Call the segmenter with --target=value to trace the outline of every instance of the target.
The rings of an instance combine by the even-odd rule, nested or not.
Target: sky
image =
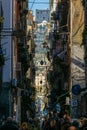
[[[29,0],[28,6],[29,10],[33,10],[33,15],[35,15],[35,10],[38,9],[47,9],[48,8],[49,10],[49,0]]]

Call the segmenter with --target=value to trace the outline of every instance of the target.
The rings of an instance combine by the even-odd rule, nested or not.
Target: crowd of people
[[[12,117],[8,117],[6,121],[0,126],[0,130],[87,130],[87,119],[86,117],[82,117],[79,119],[75,119],[73,122],[72,119],[71,120],[70,115],[66,112],[65,112],[61,114],[59,113],[49,113],[49,116],[47,116],[43,117],[42,123],[39,123],[42,121],[36,118],[26,121],[25,121],[20,124],[18,123],[14,120],[13,119]]]
[[[87,130],[87,118],[85,117],[81,117],[80,119],[76,119],[72,121],[72,119],[71,119],[69,114],[66,112],[65,112],[61,114],[60,113],[56,113],[51,116],[49,117],[51,118],[47,118],[43,121],[42,126],[42,130]]]

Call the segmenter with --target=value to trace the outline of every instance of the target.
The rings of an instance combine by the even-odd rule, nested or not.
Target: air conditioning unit
[[[18,79],[14,78],[12,80],[12,86],[16,87],[17,85],[17,80]]]
[[[18,62],[16,65],[16,71],[21,71],[21,62]]]

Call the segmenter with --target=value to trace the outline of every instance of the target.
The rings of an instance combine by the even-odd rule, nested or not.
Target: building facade
[[[1,116],[3,115],[4,117],[9,115],[11,111],[11,105],[9,101],[10,97],[9,95],[10,91],[10,85],[13,73],[12,69],[13,67],[12,61],[13,59],[13,40],[11,34],[12,34],[13,26],[13,1],[11,0],[11,1],[9,0],[8,2],[4,0],[3,1],[1,0],[0,2],[2,6],[1,8],[2,8],[3,17],[4,19],[2,29],[0,40],[1,40],[1,45],[3,49],[4,58],[5,60],[4,64],[2,68],[2,84],[0,94],[0,101],[1,107],[0,109],[4,110],[0,112]],[[4,114],[6,113],[7,115]],[[2,99],[3,97],[3,101]]]
[[[50,19],[49,15],[50,13],[48,9],[44,10],[42,10],[36,9],[36,22],[38,23],[42,23],[42,21],[47,21],[48,23]]]
[[[83,95],[84,91],[83,91],[77,95],[73,94],[72,89],[74,85],[79,86],[80,86],[81,89],[86,89],[85,70],[84,54],[85,51],[83,46],[81,46],[82,42],[82,36],[84,28],[84,8],[82,2],[78,0],[79,1],[74,1],[66,0],[68,1],[63,0],[60,0],[56,1],[56,6],[54,10],[54,6],[55,2],[50,1],[51,5],[50,4],[51,14],[51,20],[52,30],[50,33],[50,41],[53,53],[56,62],[54,62],[54,68],[52,72],[50,73],[53,73],[53,77],[55,77],[56,76],[59,81],[59,79],[61,80],[60,83],[57,81],[55,81],[56,85],[55,86],[57,85],[57,89],[56,87],[57,90],[59,85],[61,89],[59,90],[58,91],[58,95],[64,96],[63,95],[63,94],[66,95],[65,98],[66,100],[66,97],[69,97],[69,102],[67,106],[66,101],[65,102],[67,108],[70,104],[70,106],[72,109],[72,115],[73,117],[77,117],[86,112],[86,110],[85,112],[86,106],[84,110],[78,108],[81,108],[80,103],[84,98],[83,99]],[[83,104],[85,107],[86,101],[86,99]],[[69,92],[69,95],[67,95],[67,92]],[[62,97],[60,102],[61,103],[62,101]],[[62,61],[61,60],[63,60],[63,65],[62,62]],[[64,67],[62,68],[62,65]],[[66,68],[65,70],[63,68],[65,68]],[[66,69],[68,71],[65,71]],[[56,56],[57,53],[57,58]],[[54,80],[53,83],[54,85]],[[55,45],[54,43],[55,41]],[[62,59],[60,60],[58,59]],[[61,63],[61,66],[60,65]],[[62,92],[64,93],[61,93]],[[64,105],[64,102],[63,103]]]
[[[31,43],[28,43],[33,45],[31,45],[30,49],[29,46],[27,42],[31,39],[30,38],[27,32],[27,19],[28,9],[27,11],[28,6],[28,2],[27,0],[21,1],[23,0],[10,0],[6,1],[4,0],[0,0],[1,5],[0,8],[2,12],[2,15],[4,19],[2,28],[1,33],[0,41],[0,46],[2,47],[4,59],[4,66],[3,63],[1,68],[0,68],[2,72],[2,77],[1,75],[2,81],[2,85],[0,85],[0,117],[3,118],[1,117],[7,118],[7,116],[13,116],[17,121],[21,122],[21,117],[22,117],[24,121],[24,117],[27,118],[27,113],[26,115],[27,108],[26,104],[24,108],[22,108],[22,100],[27,95],[27,98],[30,99],[29,96],[30,90],[31,92],[31,96],[32,94],[33,88],[31,91],[30,83],[30,79],[29,75],[27,78],[27,72],[29,67],[30,69],[30,62],[32,62],[31,55],[30,56],[31,51],[34,52],[33,40],[33,38]],[[31,67],[31,73],[34,73],[34,71]],[[34,24],[32,24],[33,29],[34,28]],[[25,113],[25,115],[24,116],[23,109]],[[24,92],[27,91],[27,94]],[[1,57],[0,60],[1,62]]]
[[[52,101],[52,105],[53,105],[55,101],[55,103],[59,102],[60,105],[62,110],[67,108],[69,111],[69,101],[67,105],[66,100],[66,98],[70,98],[69,90],[70,88],[70,55],[70,51],[69,46],[70,42],[69,31],[70,27],[69,26],[70,20],[68,19],[69,11],[69,2],[67,1],[57,1],[53,0],[55,1],[50,1],[51,5],[50,6],[50,13],[51,11],[50,17],[51,29],[49,35],[50,47],[52,59],[51,58],[53,68],[49,71],[48,75],[48,79],[50,83],[51,87],[51,93],[50,97]]]

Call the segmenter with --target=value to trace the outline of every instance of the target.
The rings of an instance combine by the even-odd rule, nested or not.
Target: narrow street
[[[87,4],[86,0],[80,0],[76,1],[72,0],[13,0],[0,0],[0,130],[63,130],[82,130],[87,129],[87,66],[87,39],[87,15]]]

